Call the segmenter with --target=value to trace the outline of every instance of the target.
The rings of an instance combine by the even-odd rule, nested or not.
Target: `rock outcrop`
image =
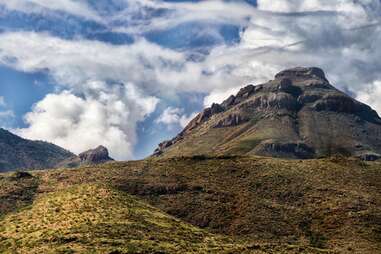
[[[376,111],[335,88],[328,81],[323,70],[315,67],[309,68],[298,67],[280,72],[269,82],[257,85],[249,85],[241,89],[236,95],[232,95],[220,104],[214,104],[205,110],[189,123],[181,133],[172,140],[163,142],[155,152],[155,155],[165,157],[205,154],[210,155],[235,155],[254,154],[268,156],[305,159],[337,155],[354,156],[367,160],[375,160],[381,157],[381,120]]]
[[[97,148],[88,150],[84,152],[79,154],[78,156],[74,156],[71,158],[62,162],[59,166],[59,167],[68,168],[73,168],[81,166],[94,165],[105,163],[111,161],[115,161],[109,155],[108,149],[106,147],[102,146],[98,146]]]
[[[109,153],[106,147],[102,146],[98,146],[97,148],[86,151],[78,155],[81,161],[81,164],[99,164],[114,160],[110,157],[109,158]]]

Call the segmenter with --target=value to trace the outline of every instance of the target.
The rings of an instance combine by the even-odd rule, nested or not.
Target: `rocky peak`
[[[108,161],[112,161],[113,159],[109,157],[109,153],[107,148],[103,146],[98,146],[97,148],[86,151],[78,155],[81,161],[81,164],[98,164],[103,163]]]
[[[327,81],[324,71],[322,69],[315,67],[308,67],[310,68],[302,67],[298,67],[290,69],[289,69],[282,71],[279,73],[275,75],[275,79],[281,80],[282,79],[296,80],[305,79],[309,79],[313,78],[322,80]]]
[[[354,99],[332,86],[326,78],[325,73],[320,68],[312,67],[308,68],[298,67],[282,71],[275,75],[274,79],[262,84],[245,86],[235,95],[231,95],[221,104],[214,104],[202,112],[178,135],[174,139],[161,143],[154,155],[188,154],[213,153],[253,154],[289,158],[311,158],[339,154],[354,155],[368,160],[381,157],[381,120],[377,113],[368,106]]]

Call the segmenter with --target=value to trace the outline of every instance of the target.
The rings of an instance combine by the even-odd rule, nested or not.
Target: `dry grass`
[[[91,246],[103,254],[114,248],[122,253],[131,251],[126,247],[134,243],[134,252],[155,251],[167,253],[181,252],[180,249],[201,253],[209,251],[221,254],[222,249],[253,253],[315,253],[328,252],[351,253],[377,253],[381,251],[381,163],[368,163],[342,158],[299,161],[252,157],[231,157],[209,158],[200,156],[192,158],[180,158],[108,164],[71,170],[58,170],[33,172],[39,181],[38,196],[33,206],[20,212],[6,214],[0,235],[4,238],[0,246],[17,249],[21,246],[41,246],[47,243],[58,249],[68,247],[79,252],[89,251]],[[73,234],[80,238],[67,243],[47,237],[55,234],[65,239]],[[156,207],[146,205],[125,193],[134,195]],[[151,236],[160,247],[153,250]],[[84,215],[90,219],[91,226],[81,219]],[[15,232],[15,225],[26,229],[21,232]],[[35,235],[30,232],[41,231],[49,235]],[[165,212],[188,223],[181,222],[160,211]],[[139,211],[133,216],[127,212],[135,209]],[[144,208],[152,211],[145,216]],[[204,228],[216,235],[208,233],[198,227]],[[227,235],[234,238],[222,237],[217,235]],[[52,227],[57,231],[48,231]],[[109,240],[102,243],[104,237]],[[112,246],[117,241],[120,245]]]

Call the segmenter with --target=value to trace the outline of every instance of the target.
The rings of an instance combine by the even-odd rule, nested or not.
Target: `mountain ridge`
[[[381,157],[381,120],[376,111],[367,105],[356,100],[332,86],[327,79],[323,70],[316,67],[295,67],[276,74],[274,79],[262,84],[243,87],[236,95],[232,95],[220,104],[215,103],[201,112],[174,138],[159,144],[153,155],[160,157],[175,157],[179,155],[185,155],[190,156],[199,154],[226,155],[257,155],[274,157],[306,159],[332,156],[338,154],[358,157],[368,160],[374,160]]]
[[[107,148],[103,146],[98,146],[97,148],[89,150],[77,155],[63,148],[51,143],[43,141],[36,141],[25,139],[14,134],[7,130],[0,128],[0,172],[19,170],[35,170],[55,168],[69,168],[78,167],[82,165],[91,165],[103,163],[114,160],[109,155]]]
[[[10,171],[20,169],[37,169],[52,168],[56,166],[56,164],[75,155],[69,151],[54,144],[42,141],[35,141],[24,139],[4,129],[0,128],[0,172],[5,171]]]

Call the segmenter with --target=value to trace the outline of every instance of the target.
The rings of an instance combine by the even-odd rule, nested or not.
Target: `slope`
[[[50,143],[39,141],[35,141],[27,140],[17,136],[6,130],[0,128],[0,172],[18,169],[35,169],[52,168],[60,162],[66,159],[74,157],[75,155],[68,151],[62,148]]]
[[[76,252],[97,253],[178,253],[185,251],[199,253],[210,251],[222,253],[226,251],[241,251],[244,245],[234,244],[229,238],[217,236],[175,219],[150,206],[145,204],[130,196],[102,185],[92,184],[85,184],[75,186],[39,197],[34,201],[33,205],[15,213],[9,214],[3,218],[0,228],[0,253],[72,253]]]
[[[121,163],[111,163],[71,170],[58,170],[34,172],[39,181],[38,193],[43,196],[52,193],[64,193],[69,188],[82,188],[74,186],[106,184],[119,193],[133,194],[165,212],[195,226],[203,228],[214,233],[228,235],[238,239],[238,249],[244,243],[247,251],[255,251],[295,253],[333,252],[346,253],[376,253],[381,251],[381,164],[377,162],[367,162],[339,157],[330,159],[310,160],[287,160],[257,157],[222,157],[210,158],[197,156],[188,158],[160,159]],[[66,213],[80,214],[89,212],[88,217],[98,213],[96,207],[100,206],[100,213],[112,213],[113,207],[125,204],[118,199],[109,200],[93,192],[90,196],[98,196],[101,203],[95,203],[94,208],[77,211],[70,208]],[[10,226],[18,224],[20,217],[14,217],[18,219],[6,220],[4,223]],[[88,194],[78,194],[84,197],[81,202],[88,203]],[[96,235],[89,238],[93,241],[100,241]],[[44,201],[44,207],[55,201]],[[110,211],[103,211],[103,202]],[[17,232],[13,231],[14,236],[20,237]],[[110,224],[110,235],[114,226]],[[66,206],[58,203],[57,207]],[[5,216],[12,216],[11,211]],[[112,217],[120,218],[114,213]],[[122,245],[127,244],[127,239]]]
[[[366,105],[357,101],[349,96],[333,87],[327,80],[323,71],[318,68],[304,68],[300,67],[283,71],[277,74],[274,80],[256,86],[250,85],[241,89],[236,96],[231,96],[221,104],[214,104],[195,117],[181,133],[171,140],[161,143],[154,155],[164,158],[180,156],[204,155],[256,155],[287,158],[302,158],[300,159],[327,157],[337,154],[360,157],[366,160],[375,160],[381,157],[381,120],[376,112]]]

